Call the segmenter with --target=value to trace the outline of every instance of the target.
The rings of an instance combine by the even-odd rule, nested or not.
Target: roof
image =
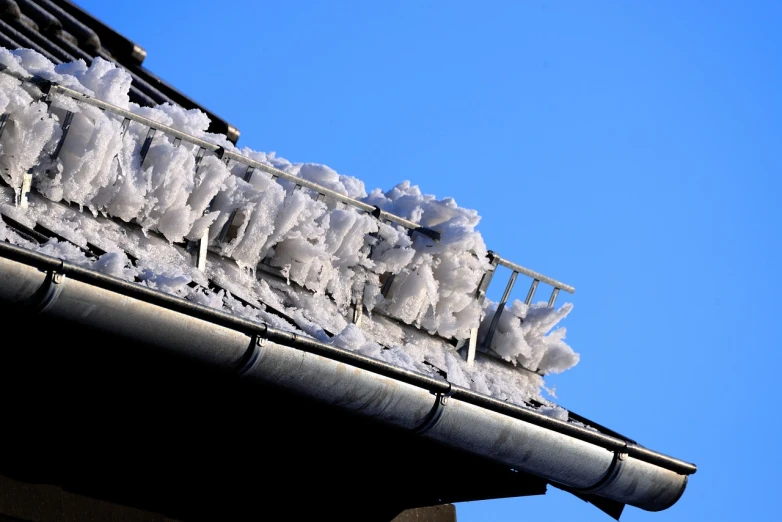
[[[296,503],[302,489],[313,504],[296,508],[317,513],[350,505],[379,509],[384,517],[403,508],[469,500],[540,494],[550,485],[573,493],[617,518],[626,504],[657,512],[676,503],[696,466],[648,449],[623,436],[574,415],[598,430],[555,419],[530,409],[485,396],[442,379],[422,375],[300,335],[224,313],[23,248],[0,242],[0,306],[9,324],[31,335],[1,353],[2,390],[17,397],[5,420],[15,427],[13,445],[27,450],[6,461],[0,473],[24,473],[96,495],[183,518],[217,518],[228,504],[237,514]],[[108,43],[132,60],[142,57],[141,49],[105,27],[91,35],[73,14],[63,29],[43,30],[64,44],[74,38],[97,51]],[[220,157],[285,178],[285,173],[101,102],[93,99],[82,101],[184,140]],[[44,5],[50,10],[68,2],[5,1],[0,36],[12,44],[23,39],[11,30],[28,25],[17,6],[45,18],[31,6]],[[433,238],[430,230],[300,178],[293,182],[363,210]],[[33,244],[64,236],[37,223],[26,225],[4,212],[2,220]],[[85,97],[62,86],[34,79],[30,82],[79,100]],[[34,201],[55,215],[68,204],[51,201],[33,192]],[[271,475],[280,480],[260,507],[257,494]],[[71,427],[43,441],[40,435],[51,424]],[[359,479],[347,484],[336,480],[337,471]],[[13,200],[11,187],[1,186],[0,196]],[[128,235],[147,235],[138,227],[128,227]],[[527,269],[513,264],[514,275]],[[509,263],[495,254],[494,263]],[[143,83],[134,96],[145,95]],[[536,282],[545,276],[530,272]]]
[[[232,125],[175,88],[141,65],[148,54],[142,47],[124,36],[68,0],[0,0],[0,45],[9,48],[29,48],[37,51],[56,64],[82,59],[89,64],[94,57],[100,57],[118,64],[129,72],[133,79],[130,95],[131,101],[148,107],[168,102],[189,109],[198,109],[207,114],[211,121],[209,132],[224,134],[235,144],[239,139],[240,131]]]

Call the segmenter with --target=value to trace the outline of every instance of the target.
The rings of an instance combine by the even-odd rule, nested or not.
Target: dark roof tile
[[[141,65],[147,54],[143,48],[83,10],[68,0],[0,0],[0,45],[10,48],[24,47],[34,49],[56,64],[81,59],[89,63],[97,56],[113,62],[126,69],[134,79],[129,95],[132,102],[148,106],[169,102],[190,109],[200,109],[212,120],[208,131],[225,134],[235,144],[241,134],[236,128],[187,96]]]

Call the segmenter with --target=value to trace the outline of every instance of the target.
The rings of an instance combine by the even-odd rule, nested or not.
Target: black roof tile
[[[0,45],[10,48],[32,48],[56,64],[81,59],[89,63],[97,56],[113,62],[127,70],[133,80],[130,92],[130,100],[141,105],[149,106],[168,102],[189,109],[197,108],[207,114],[211,121],[208,131],[225,134],[235,144],[241,134],[236,128],[187,96],[141,65],[147,52],[140,46],[83,10],[68,0],[0,0]]]

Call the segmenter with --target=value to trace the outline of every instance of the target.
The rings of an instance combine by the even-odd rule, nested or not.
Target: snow
[[[226,163],[210,152],[197,162],[197,147],[157,132],[142,164],[140,154],[148,129],[133,121],[123,134],[120,116],[56,95],[49,110],[36,86],[0,73],[0,111],[10,116],[0,143],[0,177],[18,195],[25,174],[32,174],[33,189],[26,212],[12,205],[5,191],[1,213],[32,226],[39,224],[67,239],[35,244],[0,223],[0,238],[89,268],[273,326],[302,332],[322,341],[428,375],[444,376],[453,383],[518,404],[540,396],[545,382],[538,373],[559,373],[577,364],[578,356],[565,342],[565,329],[556,327],[573,309],[569,303],[556,310],[541,302],[530,306],[514,300],[501,316],[490,348],[509,365],[481,356],[470,366],[448,341],[469,338],[471,328],[480,327],[478,339],[484,339],[497,305],[475,299],[476,288],[490,265],[476,210],[460,208],[452,198],[438,199],[406,181],[385,192],[378,189],[367,192],[363,182],[320,164],[290,162],[271,153],[236,148],[224,136],[207,133],[209,120],[203,113],[167,104],[149,108],[129,102],[130,76],[126,71],[97,57],[89,66],[82,61],[54,66],[35,51],[0,49],[0,64],[21,75],[35,74],[222,147],[440,232],[439,242],[345,206],[258,170],[245,182],[246,164]],[[207,230],[211,248],[205,273],[196,270],[184,243],[199,239]],[[62,135],[61,126],[67,110],[74,113],[70,130],[56,159],[51,158]],[[359,297],[367,311],[359,327],[351,322],[352,307]],[[568,413],[551,405],[546,414],[565,419]],[[93,245],[106,253],[90,254]],[[379,289],[390,280],[386,296]]]

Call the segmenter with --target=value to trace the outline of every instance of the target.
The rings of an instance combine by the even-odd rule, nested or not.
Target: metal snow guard
[[[199,147],[197,158],[201,159],[206,151],[210,151],[227,164],[232,161],[248,166],[243,179],[249,182],[255,170],[266,172],[274,178],[281,178],[294,183],[296,188],[305,187],[317,193],[319,198],[327,197],[345,205],[370,214],[381,222],[397,224],[408,229],[411,234],[417,232],[435,241],[439,240],[440,233],[375,206],[337,192],[313,182],[290,174],[210,142],[175,129],[162,123],[136,114],[109,103],[37,76],[26,77],[9,71],[5,65],[0,64],[0,71],[24,83],[30,83],[39,87],[44,95],[43,100],[50,105],[55,95],[62,95],[84,104],[108,111],[123,118],[122,126],[125,130],[131,121],[141,124],[149,129],[140,152],[142,165],[154,137],[158,131],[173,138],[175,143],[183,141]],[[489,250],[489,259],[492,266],[484,275],[476,291],[476,299],[482,303],[498,266],[504,266],[512,272],[487,334],[480,347],[483,352],[496,356],[490,346],[500,317],[519,273],[533,279],[525,301],[529,306],[541,281],[553,287],[548,303],[553,308],[560,289],[574,294],[574,287],[505,259],[495,252]],[[478,346],[478,327],[471,329],[470,338],[457,341],[457,349],[466,348],[466,358],[470,363],[474,360]],[[205,236],[198,243],[196,264],[200,270],[205,270],[208,240]],[[62,124],[63,133],[53,155],[55,159],[64,142],[74,113],[67,111]],[[16,201],[20,205],[25,207],[31,180],[28,173]],[[0,139],[8,117],[7,113],[0,116]],[[218,238],[224,238],[233,219],[229,219]],[[389,277],[383,289],[384,296],[387,292],[393,277]],[[361,314],[358,310],[354,317],[354,322],[360,321]]]

